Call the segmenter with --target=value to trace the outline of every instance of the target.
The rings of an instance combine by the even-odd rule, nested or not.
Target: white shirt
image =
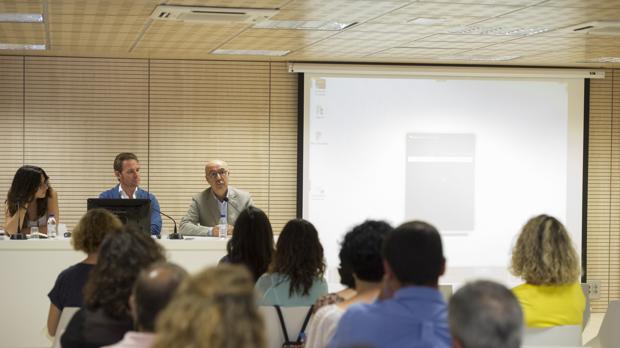
[[[316,312],[306,331],[306,337],[305,348],[325,348],[334,335],[339,322],[342,316],[346,312],[334,303],[333,305],[328,305],[321,308]]]
[[[122,188],[120,184],[117,186],[119,187],[119,191],[121,199],[128,199],[130,198],[125,192]],[[136,199],[137,187],[133,194],[132,198],[135,199]]]

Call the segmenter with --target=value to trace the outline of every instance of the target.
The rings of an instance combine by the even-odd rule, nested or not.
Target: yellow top
[[[585,306],[585,297],[583,291],[579,282],[567,285],[541,285],[523,284],[516,287],[512,290],[519,301],[523,310],[525,323],[529,327],[538,328],[567,325],[581,325],[582,323]]]

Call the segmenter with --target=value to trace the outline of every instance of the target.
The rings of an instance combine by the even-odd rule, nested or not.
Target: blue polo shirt
[[[335,335],[328,345],[327,348],[346,348],[357,345],[378,348],[416,348],[420,347],[431,348],[452,348],[452,342],[447,319],[448,313],[447,306],[441,294],[437,289],[421,286],[411,286],[402,288],[396,291],[393,298],[385,300],[378,300],[371,304],[357,304],[350,306],[340,320]]]

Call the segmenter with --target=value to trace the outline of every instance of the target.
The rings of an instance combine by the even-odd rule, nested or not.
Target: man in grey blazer
[[[224,215],[228,223],[227,234],[232,234],[234,224],[240,212],[253,204],[252,198],[248,192],[242,191],[228,186],[229,172],[227,163],[221,160],[214,160],[208,162],[205,167],[205,177],[210,187],[194,196],[187,213],[181,220],[180,225],[180,233],[184,235],[207,236],[218,236],[220,216]]]

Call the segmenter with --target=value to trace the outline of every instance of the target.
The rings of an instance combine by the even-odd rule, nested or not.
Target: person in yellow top
[[[512,289],[522,307],[526,326],[536,328],[569,325],[582,325],[583,315],[585,307],[585,298],[579,282],[580,270],[579,258],[565,227],[562,223],[555,218],[547,215],[539,215],[529,220],[522,229],[512,253],[511,270],[514,275],[523,279],[527,282]]]

